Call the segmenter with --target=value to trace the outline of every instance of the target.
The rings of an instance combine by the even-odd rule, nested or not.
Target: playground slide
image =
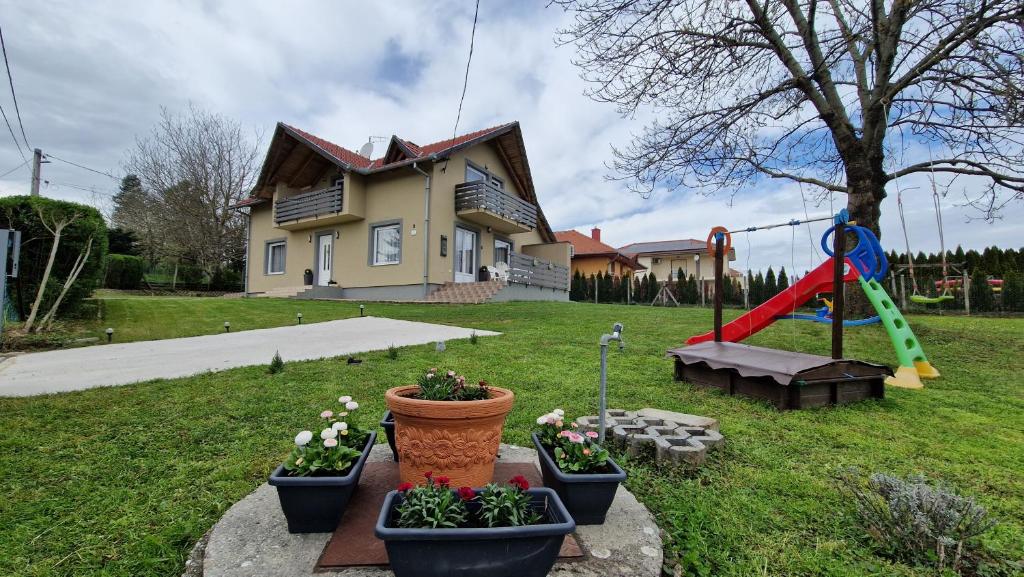
[[[889,336],[900,363],[895,375],[885,381],[889,385],[915,389],[924,387],[919,378],[939,378],[939,373],[929,362],[915,334],[892,300],[878,281],[858,277],[859,284],[876,310]]]
[[[789,314],[820,292],[832,292],[834,259],[830,258],[785,290],[754,309],[722,327],[722,341],[739,342],[762,330],[775,321],[777,316]],[[713,340],[715,332],[712,331],[691,337],[685,343],[690,345]],[[843,281],[853,281],[859,276],[855,268],[850,266]]]

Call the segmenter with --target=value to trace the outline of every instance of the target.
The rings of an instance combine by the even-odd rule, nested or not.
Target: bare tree
[[[67,213],[57,210],[48,215],[43,208],[36,206],[43,227],[54,236],[51,248],[35,298],[22,330],[27,333],[33,330],[36,317],[39,311],[53,266],[57,256],[64,230],[83,215],[77,212]],[[90,237],[89,244],[92,242]]]
[[[248,136],[238,122],[191,105],[183,115],[162,108],[161,119],[148,137],[137,139],[135,149],[128,154],[125,169],[141,178],[141,190],[125,196],[126,204],[116,203],[115,222],[137,232],[144,239],[162,243],[160,249],[177,256],[193,259],[208,273],[244,256],[244,219],[229,207],[248,195],[259,168],[259,135]]]
[[[51,326],[58,310],[72,285],[74,284],[85,267],[91,252],[93,241],[91,235],[76,259],[67,277],[57,298],[47,313],[42,319],[39,324],[37,330],[48,330]]]
[[[630,179],[637,190],[648,193],[658,187],[693,188],[706,192],[750,186],[767,177],[814,185],[821,194],[846,193],[852,218],[876,231],[887,182],[922,171],[939,177],[947,187],[958,181],[977,180],[984,193],[969,199],[991,219],[1005,203],[1024,197],[1024,39],[1024,2],[1012,0],[552,0],[575,15],[574,24],[561,32],[560,41],[578,45],[577,65],[591,85],[592,98],[617,104],[625,116],[649,105],[660,117],[615,154],[616,177]],[[914,143],[920,147],[914,157],[930,159],[906,162],[903,152]]]

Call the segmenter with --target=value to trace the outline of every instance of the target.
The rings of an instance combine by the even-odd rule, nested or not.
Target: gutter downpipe
[[[245,258],[243,262],[243,276],[244,280],[243,291],[243,298],[249,298],[249,263],[251,256],[250,252],[251,246],[251,213],[252,209],[250,206],[246,212],[246,233],[245,254]]]
[[[424,171],[419,167],[417,162],[412,162],[411,168],[425,177],[424,192],[424,238],[423,242],[424,250],[423,281],[423,297],[426,298],[429,292],[429,287],[428,283],[429,279],[430,231],[430,209],[431,187],[431,178],[430,174]]]

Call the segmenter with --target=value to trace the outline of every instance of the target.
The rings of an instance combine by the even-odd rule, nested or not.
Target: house
[[[539,207],[519,122],[513,122],[423,146],[393,135],[383,156],[373,160],[365,150],[360,154],[281,122],[276,126],[262,169],[251,195],[235,206],[247,212],[248,221],[245,290],[249,295],[376,300],[431,300],[458,302],[489,300],[568,300],[570,245],[557,240]],[[502,280],[479,283],[482,266],[504,274]]]
[[[714,281],[714,259],[708,252],[706,241],[691,239],[633,243],[620,247],[619,251],[635,259],[660,281],[676,280],[680,269],[685,278],[692,274],[704,288],[705,292],[709,294],[713,291]],[[737,278],[742,285],[744,278],[739,271],[727,267],[726,276]],[[736,261],[735,248],[729,250],[728,261]]]
[[[574,230],[560,231],[555,232],[555,236],[558,241],[570,243],[571,247],[571,263],[572,273],[580,272],[584,276],[588,277],[600,273],[623,277],[631,277],[634,272],[645,270],[635,259],[602,242],[600,228],[594,227],[591,231],[591,235],[587,236]]]

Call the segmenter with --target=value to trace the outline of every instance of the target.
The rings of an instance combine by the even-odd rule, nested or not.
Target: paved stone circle
[[[233,505],[207,534],[198,542],[186,564],[185,577],[391,577],[393,573],[385,567],[356,567],[334,572],[314,572],[314,566],[329,538],[329,533],[294,535],[288,533],[274,488],[264,483],[252,493]],[[584,554],[583,558],[558,561],[548,575],[552,577],[604,577],[609,576],[660,577],[663,558],[661,537],[653,516],[630,492],[620,485],[604,525],[578,527],[574,535]],[[502,444],[499,458],[506,462],[531,462],[540,467],[533,449]],[[386,444],[376,444],[369,457],[370,462],[391,461],[390,450]]]
[[[718,430],[719,426],[717,420],[711,418],[650,408],[637,411],[629,411],[618,409],[606,410],[606,427],[612,444],[621,447],[632,457],[651,454],[657,463],[690,466],[700,465],[705,461],[707,452],[723,444],[725,439]],[[599,431],[599,418],[595,415],[576,418],[581,431]]]

